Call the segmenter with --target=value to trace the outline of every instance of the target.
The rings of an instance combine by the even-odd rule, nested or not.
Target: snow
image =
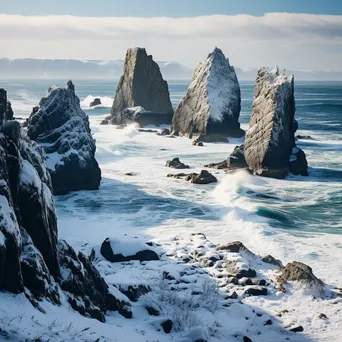
[[[143,242],[138,239],[120,238],[111,238],[110,241],[111,248],[114,254],[121,254],[126,257],[134,255],[139,252],[145,250],[154,250],[149,246]]]
[[[1,231],[0,232],[0,246],[5,246],[5,237]]]
[[[28,160],[22,159],[21,164],[20,181],[24,184],[28,185],[32,185],[36,188],[37,188],[40,193],[41,189],[41,180],[36,170]]]
[[[11,234],[15,235],[17,241],[20,243],[21,239],[18,223],[14,212],[11,206],[10,206],[6,197],[2,195],[0,195],[0,225],[2,229],[4,229]]]

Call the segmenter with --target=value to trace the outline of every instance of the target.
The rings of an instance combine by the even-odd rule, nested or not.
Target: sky
[[[137,46],[143,47],[158,60],[177,61],[192,68],[217,46],[222,49],[233,65],[243,68],[252,68],[277,64],[284,68],[306,70],[342,70],[342,0],[173,0],[60,0],[56,1],[36,0],[0,0],[0,43],[2,47],[0,57],[13,58],[65,58],[88,59],[123,59],[127,48]]]

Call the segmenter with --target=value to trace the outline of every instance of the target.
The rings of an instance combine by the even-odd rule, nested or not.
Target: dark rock
[[[160,316],[160,314],[159,310],[156,309],[150,306],[147,306],[146,309],[147,310],[149,315],[156,316]]]
[[[249,337],[245,336],[243,338],[243,342],[252,342],[252,341]]]
[[[230,283],[236,285],[238,285],[239,284],[239,280],[235,277],[230,277],[227,279],[228,283]]]
[[[127,319],[131,319],[132,317],[132,311],[126,306],[119,308],[118,313],[119,311],[119,315],[120,314]]]
[[[173,322],[169,319],[161,323],[161,326],[164,332],[168,334],[171,333],[173,326]]]
[[[139,174],[133,172],[129,172],[124,174],[127,176],[135,176]]]
[[[175,158],[170,161],[170,160],[166,162],[166,166],[171,168],[180,169],[188,169],[189,167],[190,166],[183,164],[185,163],[180,162],[179,158]]]
[[[250,287],[252,288],[248,288],[244,293],[244,295],[253,296],[265,296],[269,293],[268,292],[266,287],[260,287],[256,288],[254,287]]]
[[[204,167],[209,168],[220,169],[224,169],[228,168],[227,162],[226,160],[221,162],[216,163],[212,163],[205,165],[204,166]]]
[[[256,271],[250,268],[246,270],[244,269],[239,270],[235,273],[235,277],[239,279],[244,278],[252,278],[257,276]]]
[[[100,105],[102,105],[100,98],[95,98],[90,104],[89,106],[92,107]]]
[[[273,325],[273,323],[271,319],[268,319],[264,324],[264,326],[271,325]]]
[[[108,125],[109,124],[109,120],[104,119],[104,121],[103,119],[100,123],[100,125]]]
[[[265,286],[267,285],[266,280],[262,279],[257,279],[253,281],[253,283],[254,285]]]
[[[308,165],[304,151],[300,149],[296,146],[292,151],[292,155],[290,156],[289,171],[294,175],[309,176],[308,171]]]
[[[237,137],[243,136],[244,132],[240,129],[240,125],[238,121],[241,107],[241,97],[239,84],[234,69],[224,55],[220,49],[216,48],[213,52],[208,55],[207,59],[196,68],[192,81],[188,89],[186,94],[176,108],[172,121],[171,131],[179,131],[182,135],[196,134],[210,136],[216,141],[220,141],[224,138],[230,136]],[[200,140],[206,142],[203,137],[201,136]]]
[[[216,246],[216,251],[226,251],[232,253],[236,253],[245,252],[250,254],[251,255],[255,255],[239,241],[235,241],[233,242],[224,244]]]
[[[261,260],[266,263],[274,265],[274,266],[283,267],[283,265],[281,261],[277,259],[276,260],[273,256],[269,255],[266,255],[268,256],[264,256]]]
[[[74,91],[74,86],[70,80],[65,90],[56,86],[51,87],[47,95],[41,99],[39,107],[35,107],[28,120],[28,128],[27,133],[30,138],[43,146],[47,157],[47,164],[52,180],[54,194],[64,194],[70,191],[83,190],[93,190],[99,188],[101,177],[101,172],[95,157],[96,146],[89,127],[89,117],[80,109],[80,101]]]
[[[200,146],[200,147],[204,146],[203,142],[198,139],[194,139],[196,140],[193,140],[192,145],[195,146]]]
[[[198,184],[206,184],[213,183],[217,182],[217,181],[216,177],[212,175],[212,174],[205,170],[202,170],[200,174],[199,175],[195,173],[191,175],[191,183]]]
[[[234,291],[229,297],[229,299],[237,299],[238,297],[237,293]]]
[[[158,135],[161,136],[165,136],[170,135],[170,130],[168,129],[162,129],[159,133],[158,131]]]
[[[11,104],[7,99],[7,93],[5,89],[0,88],[0,126],[4,124],[3,123],[9,120],[13,120],[13,111],[11,105]]]
[[[296,139],[301,140],[317,140],[308,135],[296,135]]]
[[[159,260],[159,257],[157,253],[150,249],[146,248],[146,250],[144,250],[140,251],[133,255],[125,256],[124,257],[121,253],[117,254],[112,249],[112,248],[109,237],[102,243],[100,251],[103,257],[107,260],[111,262],[123,262],[135,260],[142,261],[146,261]]]
[[[150,133],[158,133],[158,131],[157,130],[147,129],[140,129],[142,128],[138,129],[139,132]]]
[[[167,176],[168,178],[172,178],[181,179],[182,178],[191,176],[192,174],[179,173],[177,174],[168,174]]]
[[[290,157],[295,146],[295,142],[294,133],[298,124],[295,120],[294,80],[293,76],[280,75],[277,67],[270,73],[264,68],[258,71],[254,92],[254,99],[250,124],[250,128],[246,134],[246,139],[244,145],[244,152],[246,161],[249,168],[255,171],[257,175],[268,177],[280,178],[284,178],[287,174],[289,170]]]
[[[246,168],[248,167],[245,159],[244,152],[244,145],[240,145],[235,147],[233,152],[230,155],[227,160],[227,162],[229,169],[233,170],[237,169]]]
[[[131,285],[126,288],[121,288],[119,285],[119,290],[125,295],[133,302],[137,302],[140,297],[146,294],[150,291],[150,288],[149,287],[145,285],[140,284],[138,285]]]
[[[152,56],[146,54],[146,50],[142,48],[133,48],[127,50],[124,68],[124,73],[121,77],[116,92],[111,112],[112,117],[115,124],[119,124],[131,121],[136,121],[142,126],[153,124],[157,125],[170,123],[172,119],[173,109],[171,104],[167,82],[163,80],[158,64],[152,60]],[[141,112],[138,116],[133,113],[128,113],[125,109],[137,107],[142,106],[147,112]]]
[[[297,333],[298,332],[303,332],[304,330],[304,329],[301,325],[297,325],[289,329],[289,331]]]
[[[240,284],[246,286],[253,285],[253,283],[251,279],[246,277],[242,278],[241,278],[239,282]]]
[[[297,281],[302,282],[308,285],[313,287],[317,287],[318,289],[322,290],[324,286],[324,282],[316,277],[313,273],[312,268],[305,264],[300,262],[295,261],[291,263],[288,263],[285,267],[281,269],[281,273],[277,280],[280,282]]]

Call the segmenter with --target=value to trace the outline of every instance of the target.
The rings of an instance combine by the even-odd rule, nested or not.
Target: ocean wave
[[[102,96],[104,97],[98,96],[88,95],[87,97],[80,101],[81,108],[84,109],[90,109],[90,104],[95,98],[99,98],[101,101],[101,105],[93,107],[91,108],[104,107],[112,107],[113,103],[113,98],[108,96]]]
[[[8,99],[11,101],[12,107],[14,111],[16,116],[20,115],[21,116],[27,116],[27,117],[31,114],[32,110],[32,108],[38,105],[40,100],[40,98],[39,98],[29,91],[25,89],[20,89],[20,90],[16,92],[14,97]]]

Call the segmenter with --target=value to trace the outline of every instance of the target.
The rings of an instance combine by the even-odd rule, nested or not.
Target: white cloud
[[[192,67],[205,56],[215,46],[222,48],[234,65],[245,67],[278,63],[291,68],[299,68],[322,69],[322,64],[331,69],[341,69],[342,51],[342,16],[317,15],[282,13],[269,13],[259,17],[244,15],[227,16],[219,15],[185,18],[137,18],[109,17],[105,18],[64,16],[34,16],[0,15],[0,43],[2,47],[0,57],[18,58],[22,57],[57,58],[81,58],[112,59],[123,58],[126,48],[134,46],[143,46],[159,60],[176,60]]]

